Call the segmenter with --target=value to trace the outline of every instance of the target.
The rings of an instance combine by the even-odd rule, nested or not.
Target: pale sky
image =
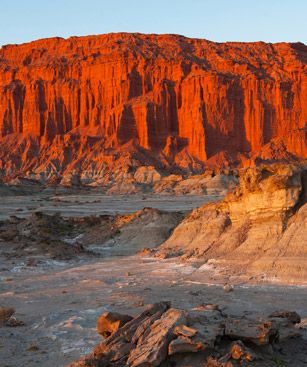
[[[307,43],[307,0],[159,0],[70,0],[0,0],[0,45],[11,43],[20,43],[42,38],[57,36],[64,37],[115,32],[168,33],[181,34],[190,37],[204,38],[214,41],[257,41],[278,42],[282,41]]]

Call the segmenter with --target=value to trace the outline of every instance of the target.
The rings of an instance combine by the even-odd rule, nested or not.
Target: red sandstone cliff
[[[120,33],[67,39],[55,38],[40,40],[25,44],[3,46],[0,50],[0,168],[4,176],[29,171],[100,171],[119,158],[128,160],[130,165],[140,162],[164,166],[195,167],[200,168],[204,162],[223,161],[225,156],[260,156],[272,158],[288,156],[307,157],[306,129],[307,115],[307,46],[300,43],[219,43],[173,35],[149,35]]]

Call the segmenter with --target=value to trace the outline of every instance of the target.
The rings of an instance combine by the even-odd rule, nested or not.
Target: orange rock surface
[[[269,147],[273,145],[294,156],[307,158],[307,76],[306,72],[307,46],[301,43],[216,43],[200,39],[191,39],[176,35],[151,35],[119,33],[95,36],[45,39],[21,45],[5,45],[0,50],[0,168],[3,174],[29,170],[37,172],[53,169],[63,172],[67,170],[95,170],[114,162],[122,152],[129,152],[129,163],[133,163],[133,153],[137,154],[137,160],[149,160],[150,165],[189,167],[200,166],[208,160],[220,160],[226,155],[240,155],[252,156],[259,151],[268,151],[271,158],[272,154]]]

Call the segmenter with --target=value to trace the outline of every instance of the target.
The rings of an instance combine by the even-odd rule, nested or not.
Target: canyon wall
[[[262,150],[269,153],[263,155],[274,159],[280,149],[295,157],[307,158],[306,128],[307,116],[307,76],[306,72],[307,46],[301,43],[216,43],[199,39],[191,39],[176,35],[149,35],[120,33],[96,36],[44,39],[21,45],[5,45],[0,50],[0,168],[4,173],[29,170],[38,171],[51,162],[57,171],[74,170],[99,170],[99,162],[106,166],[118,158],[122,151],[133,151],[155,160],[164,166],[201,167],[204,162],[224,159],[227,154],[237,159],[239,155],[248,157]]]

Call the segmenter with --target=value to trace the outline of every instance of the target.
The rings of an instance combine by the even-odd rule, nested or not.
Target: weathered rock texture
[[[112,165],[120,167],[126,166],[145,165],[168,167],[202,168],[204,162],[211,164],[227,164],[239,158],[238,153],[276,159],[307,156],[306,133],[307,109],[307,79],[306,72],[307,46],[301,43],[217,43],[175,35],[151,35],[119,33],[97,36],[44,39],[25,44],[3,46],[0,50],[0,167],[4,175],[33,172],[43,175],[58,174],[77,175],[89,178],[101,175]]]
[[[266,278],[276,276],[290,282],[307,281],[307,168],[277,165],[246,169],[241,172],[239,187],[233,192],[228,194],[223,201],[213,204],[209,204],[195,210],[189,215],[178,226],[168,240],[161,246],[159,255],[168,256],[172,254],[176,256],[180,255],[203,258],[215,263],[252,274],[262,275]]]
[[[300,319],[299,315],[294,312],[298,320],[292,321],[286,316],[279,313],[262,319],[239,316],[233,317],[223,314],[218,308],[212,309],[202,306],[187,310],[182,310],[171,308],[169,303],[162,302],[147,306],[144,312],[128,322],[95,348],[92,354],[70,365],[71,367],[102,366],[126,366],[130,367],[165,366],[173,365],[185,367],[190,366],[198,367],[203,366],[212,366],[211,362],[215,356],[219,356],[219,360],[215,366],[248,366],[267,367],[275,365],[271,355],[267,355],[267,350],[263,347],[271,344],[286,341],[291,337],[300,336],[300,332],[294,326]],[[243,344],[243,340],[253,346],[258,346],[257,354]],[[303,341],[298,338],[297,343]],[[249,364],[252,361],[256,363]]]

